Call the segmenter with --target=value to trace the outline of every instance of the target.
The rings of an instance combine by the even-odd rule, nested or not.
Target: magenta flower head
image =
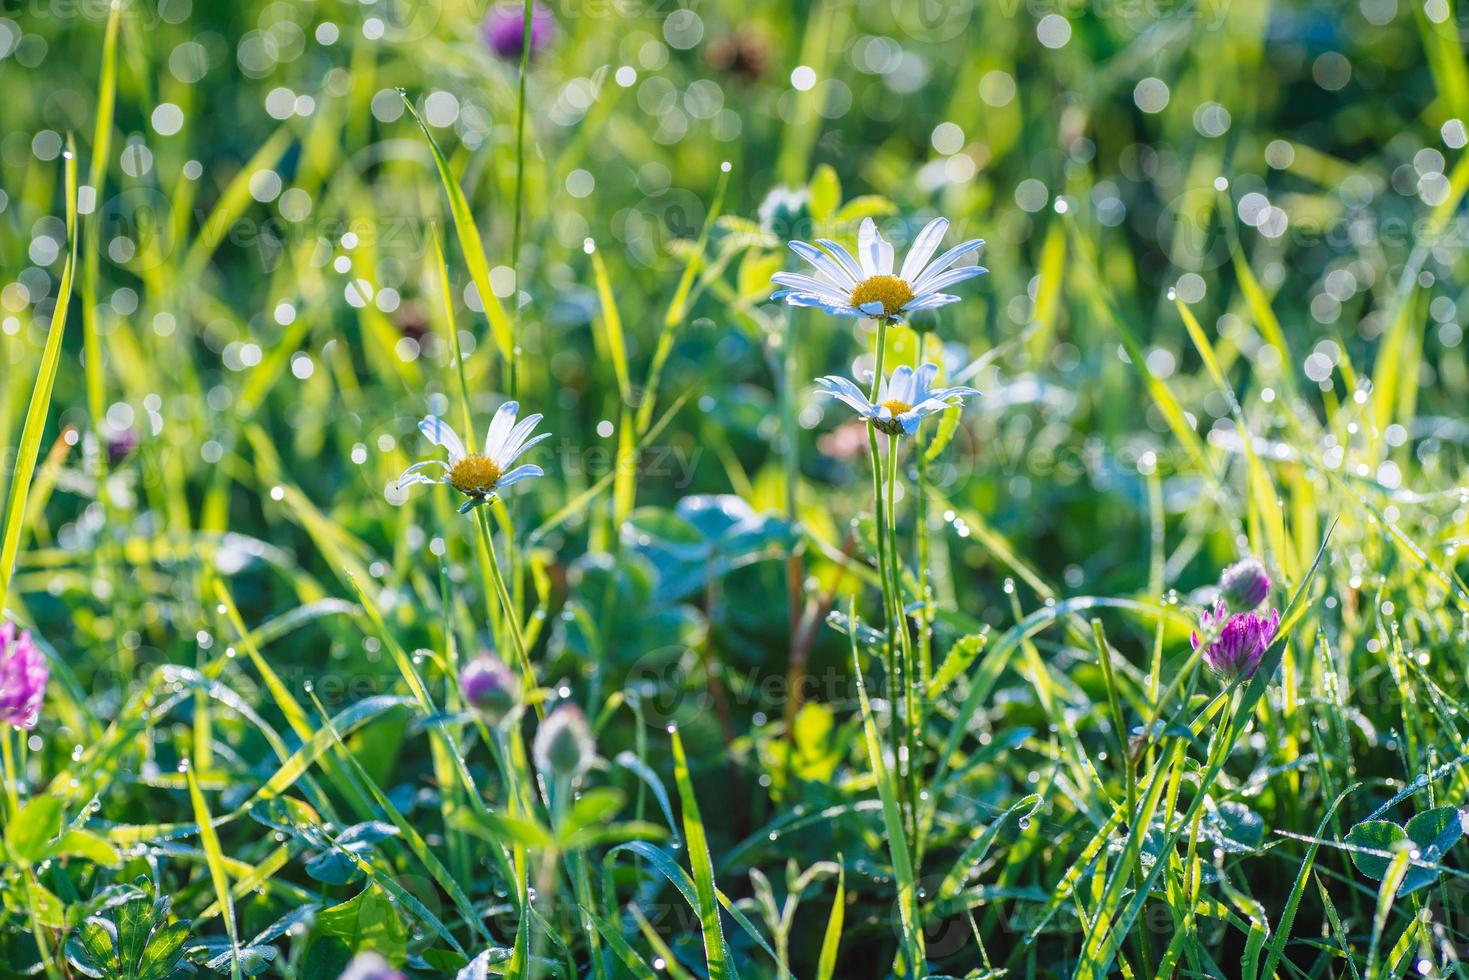
[[[497,725],[514,707],[517,700],[515,679],[509,670],[498,658],[488,653],[483,653],[464,667],[460,673],[460,684],[466,702],[483,716],[489,725]]]
[[[1225,569],[1219,583],[1220,597],[1232,611],[1240,612],[1254,610],[1268,598],[1272,582],[1263,564],[1257,558],[1247,557]]]
[[[507,61],[519,62],[522,56],[524,32],[524,4],[518,0],[508,0],[491,6],[482,26],[482,35],[485,45],[497,56]],[[530,31],[530,54],[532,58],[546,50],[554,40],[557,32],[557,23],[551,10],[543,4],[534,3]]]
[[[1202,657],[1207,667],[1218,676],[1229,681],[1247,679],[1253,676],[1279,628],[1280,616],[1277,610],[1270,610],[1267,615],[1251,611],[1231,615],[1224,602],[1220,600],[1212,611],[1204,613],[1201,624],[1206,637],[1201,641],[1198,631],[1191,633],[1191,644],[1196,651],[1207,641]]]
[[[366,952],[357,954],[337,980],[405,980],[404,974],[392,968],[391,964],[379,954],[374,952]]]
[[[23,730],[33,729],[38,720],[49,676],[49,668],[44,656],[27,632],[17,630],[14,623],[7,621],[0,625],[0,723],[12,725]]]

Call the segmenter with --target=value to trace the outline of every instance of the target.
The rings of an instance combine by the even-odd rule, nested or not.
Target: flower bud
[[[35,644],[28,632],[17,630],[14,623],[7,621],[0,625],[0,722],[24,730],[31,730],[37,723],[49,676],[49,667],[43,654]]]
[[[595,756],[595,746],[589,724],[582,710],[574,704],[567,703],[550,713],[541,724],[534,740],[533,751],[536,764],[542,771],[558,778],[573,779],[589,768]]]
[[[1269,597],[1271,581],[1265,567],[1258,559],[1248,557],[1224,569],[1219,582],[1220,596],[1230,610],[1237,612],[1254,610]]]
[[[480,713],[489,725],[497,725],[514,707],[517,701],[516,682],[510,671],[499,659],[488,653],[483,653],[461,669],[459,678],[461,689],[468,705]]]

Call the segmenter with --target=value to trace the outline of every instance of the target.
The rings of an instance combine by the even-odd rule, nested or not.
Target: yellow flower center
[[[911,410],[912,406],[906,402],[895,400],[890,400],[881,403],[881,407],[888,409],[892,416],[895,418],[903,413]]]
[[[472,454],[462,458],[454,464],[449,471],[449,482],[454,488],[467,495],[477,497],[486,496],[494,490],[502,475],[499,465],[489,457],[479,454]]]
[[[852,305],[860,309],[863,305],[874,301],[882,303],[884,316],[896,316],[915,295],[910,285],[903,279],[890,275],[878,275],[869,278],[857,285],[853,290],[850,297]]]

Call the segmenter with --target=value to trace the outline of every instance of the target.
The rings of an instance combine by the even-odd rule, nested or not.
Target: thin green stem
[[[1117,678],[1112,661],[1112,650],[1106,639],[1101,621],[1093,617],[1090,622],[1094,645],[1102,671],[1107,692],[1113,729],[1118,745],[1118,758],[1123,771],[1128,813],[1135,813],[1138,800],[1135,761],[1129,749],[1127,728],[1121,702]],[[1149,943],[1143,917],[1138,918],[1138,940],[1141,975],[1146,976],[1151,974]],[[1139,885],[1147,879],[1139,849],[1131,872]]]
[[[902,667],[904,752],[898,758],[899,774],[906,788],[909,804],[909,828],[910,847],[916,854],[917,844],[918,765],[916,732],[917,710],[915,682],[917,675],[902,594],[900,552],[897,530],[896,499],[896,480],[898,468],[898,436],[890,433],[888,440],[887,487],[887,524],[890,540],[888,549],[889,573],[894,593],[893,606]]]
[[[882,465],[875,422],[868,420],[869,447],[871,459],[878,564],[882,586],[885,636],[883,653],[887,702],[889,709],[889,737],[895,766],[899,765],[900,747],[900,728],[898,714],[898,675],[894,629],[897,621],[893,611],[894,596],[889,580],[887,512],[884,506]],[[875,365],[869,400],[875,402],[879,395],[885,360],[887,333],[890,321],[886,318],[878,319]]]
[[[7,822],[14,820],[19,811],[19,794],[18,771],[15,763],[12,744],[12,731],[10,725],[4,725],[0,735],[0,756],[3,760]]]
[[[511,596],[499,566],[493,542],[493,535],[483,508],[478,506],[475,510],[477,524],[488,560],[489,570],[498,595],[522,674],[522,691],[528,697],[535,689],[534,670],[529,658],[528,651]],[[544,707],[536,701],[535,709],[539,718],[544,718]]]

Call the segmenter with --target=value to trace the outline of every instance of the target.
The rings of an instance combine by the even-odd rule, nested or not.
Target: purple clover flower
[[[1214,674],[1231,681],[1251,678],[1279,629],[1280,617],[1278,610],[1270,610],[1267,615],[1251,611],[1232,614],[1221,599],[1212,611],[1206,611],[1200,622],[1206,638],[1202,641],[1197,631],[1191,633],[1190,642],[1196,651],[1204,644],[1203,659],[1205,664]]]
[[[1220,596],[1232,611],[1241,612],[1257,609],[1268,597],[1271,587],[1271,580],[1263,564],[1255,557],[1247,557],[1225,569],[1219,581]]]
[[[49,676],[49,666],[28,632],[18,631],[13,622],[7,621],[0,625],[0,722],[27,731],[34,728],[38,720]]]
[[[501,59],[518,63],[522,57],[525,13],[523,3],[509,0],[491,6],[482,26],[482,37],[486,46]],[[555,38],[557,31],[557,23],[551,9],[537,2],[533,7],[530,31],[530,54],[532,58],[546,50]]]
[[[515,678],[508,669],[499,659],[488,653],[483,653],[461,669],[459,681],[466,702],[483,716],[489,725],[496,725],[514,708],[517,699]]]

